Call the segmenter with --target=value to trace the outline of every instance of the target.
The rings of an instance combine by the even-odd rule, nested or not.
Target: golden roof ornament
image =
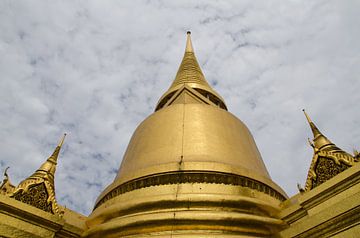
[[[353,150],[354,158],[359,161],[360,159],[360,155],[359,151],[358,151],[355,149]]]
[[[175,79],[168,90],[164,94],[160,99],[156,107],[156,111],[164,107],[164,106],[179,90],[181,91],[186,85],[190,88],[195,90],[206,98],[207,98],[211,101],[216,105],[223,109],[227,110],[225,103],[221,96],[214,90],[213,90],[209,84],[206,80],[197,60],[194,51],[191,39],[191,33],[192,32],[188,31],[184,56],[181,63],[176,75]]]
[[[314,150],[314,154],[313,157],[308,174],[305,186],[305,191],[308,191],[314,188],[335,176],[350,167],[354,165],[358,160],[357,156],[353,156],[339,148],[326,137],[320,131],[312,121],[307,113],[303,110],[304,113],[312,131],[314,137],[311,142],[309,138],[309,143]]]
[[[0,186],[0,194],[7,195],[5,194],[9,194],[14,191],[15,187],[10,181],[10,179],[7,173],[7,170],[10,168],[8,167],[7,167],[4,172],[4,177],[3,181]]]
[[[55,198],[55,190],[54,177],[56,169],[57,161],[61,147],[63,145],[66,134],[64,134],[59,143],[52,154],[40,167],[35,173],[21,182],[20,183],[9,196],[15,199],[33,206],[50,213],[61,215],[60,211]]]

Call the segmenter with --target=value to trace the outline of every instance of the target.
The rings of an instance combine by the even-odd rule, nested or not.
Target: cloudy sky
[[[128,142],[137,125],[147,116],[153,112],[156,102],[169,86],[174,78],[184,52],[186,31],[191,29],[193,42],[197,57],[207,79],[225,100],[230,111],[242,120],[251,130],[272,178],[291,196],[295,194],[297,182],[304,184],[312,156],[312,150],[306,139],[312,135],[301,110],[305,108],[323,133],[339,146],[351,153],[354,147],[360,149],[360,112],[358,105],[360,98],[360,28],[359,1],[165,1],[22,1],[0,0],[0,171],[10,166],[9,175],[15,184],[30,175],[52,152],[62,134],[68,132],[56,174],[56,192],[59,203],[84,214],[89,214],[98,195],[115,177]]]

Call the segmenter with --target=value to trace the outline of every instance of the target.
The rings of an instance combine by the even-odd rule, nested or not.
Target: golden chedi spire
[[[320,131],[312,121],[307,113],[303,110],[304,113],[312,131],[313,135],[313,140],[308,142],[310,143],[314,150],[314,154],[313,157],[308,174],[305,186],[305,191],[308,191],[314,188],[335,176],[341,172],[354,165],[358,160],[357,158],[344,151],[338,147],[333,143],[324,135]]]
[[[189,32],[185,54],[173,84],[160,100],[156,110],[138,126],[131,139],[124,155],[116,178],[98,197],[93,211],[86,222],[89,229],[84,233],[84,237],[147,237],[153,235],[165,237],[177,236],[186,237],[224,237],[228,234],[235,238],[250,234],[254,237],[271,237],[284,223],[275,216],[279,209],[279,204],[288,197],[271,179],[251,134],[243,122],[226,110],[223,101],[207,83],[195,58]]]
[[[35,171],[32,175],[21,182],[14,190],[9,196],[28,204],[34,206],[47,212],[61,215],[55,198],[55,188],[54,179],[58,157],[65,138],[66,134],[64,134],[59,143],[50,157],[41,165],[39,169]]]
[[[187,35],[186,44],[184,56],[181,63],[177,73],[175,79],[168,90],[164,94],[160,99],[156,107],[156,110],[163,108],[166,103],[173,97],[176,92],[180,91],[186,86],[190,88],[194,89],[199,93],[206,97],[209,101],[218,106],[226,110],[227,109],[224,101],[220,95],[214,90],[211,87],[206,80],[197,60],[194,51],[191,39],[191,32],[188,30]]]
[[[54,184],[54,179],[56,168],[58,158],[60,151],[65,139],[66,135],[66,133],[65,133],[60,140],[60,141],[52,154],[40,167],[35,173],[28,178],[28,179],[44,178],[48,180],[53,184]]]
[[[326,147],[333,146],[334,144],[322,134],[316,126],[312,121],[311,119],[304,109],[303,110],[303,111],[308,122],[312,131],[313,135],[314,139],[313,137],[314,146],[318,149]]]
[[[189,31],[188,30],[187,35],[186,45],[185,52],[187,52],[194,53],[194,52],[191,39],[191,32]]]

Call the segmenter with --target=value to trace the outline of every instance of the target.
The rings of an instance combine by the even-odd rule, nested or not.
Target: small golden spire
[[[57,162],[58,156],[65,139],[66,135],[66,133],[64,133],[64,134],[60,140],[59,144],[57,146],[52,154],[52,155],[46,160],[55,164],[57,164]]]
[[[64,134],[60,141],[58,145],[58,147],[62,147],[63,144],[66,136],[67,135],[65,132]]]
[[[303,111],[310,126],[314,136],[312,143],[308,138],[310,146],[314,148],[314,153],[306,181],[305,190],[308,191],[317,186],[321,183],[324,182],[324,178],[326,178],[325,181],[331,178],[342,171],[346,168],[353,165],[357,162],[356,158],[341,149],[331,142],[328,138],[323,135],[312,121],[303,108]],[[328,166],[328,171],[333,170],[333,172],[326,174],[322,174],[323,177],[321,182],[317,181],[316,178],[320,172],[317,171],[318,163],[319,158],[334,160],[332,161],[336,162]],[[343,167],[339,167],[341,162],[343,163]]]
[[[212,95],[211,98],[213,98],[217,105],[220,105],[221,108],[226,109],[226,106],[222,97],[215,92],[211,87],[206,80],[197,60],[195,56],[194,50],[191,39],[191,32],[188,30],[187,35],[185,53],[179,68],[176,75],[175,79],[168,90],[160,99],[156,107],[156,110],[160,109],[175,92],[179,90],[186,85],[193,89],[199,90],[207,95]]]
[[[185,53],[182,61],[179,68],[175,79],[170,88],[171,89],[179,85],[186,84],[196,84],[207,87],[210,90],[212,90],[209,85],[204,76],[195,56],[194,50],[192,44],[191,37],[191,33],[189,30],[187,33],[187,38],[186,42]]]
[[[66,138],[66,134],[65,132],[60,141],[59,143],[52,154],[40,167],[31,177],[38,177],[47,176],[51,183],[52,182],[53,183],[58,157],[62,146],[64,142],[65,136]]]
[[[60,140],[59,144],[57,146],[54,151],[48,159],[44,162],[36,172],[27,179],[36,178],[40,178],[44,177],[48,178],[51,183],[54,183],[54,176],[55,174],[58,157],[66,135],[66,133],[64,133],[64,134]]]
[[[305,109],[302,109],[302,110],[304,113],[308,122],[310,123],[308,124],[312,123],[312,122],[309,116],[306,112]]]
[[[322,135],[318,128],[316,126],[312,121],[309,116],[306,112],[304,108],[303,111],[309,124],[314,136],[314,140],[318,137]]]
[[[313,143],[314,147],[315,148],[319,149],[327,145],[334,145],[331,141],[324,136],[312,121],[309,116],[306,112],[304,108],[303,111],[309,124],[311,129],[313,133],[314,138],[313,139],[314,145]]]
[[[54,179],[58,157],[66,135],[65,133],[60,140],[59,144],[57,146],[54,151],[48,159],[41,165],[39,169],[35,171],[32,175],[21,182],[14,190],[11,196],[17,200],[22,201],[22,197],[33,196],[28,194],[28,190],[36,186],[40,186],[43,184],[42,188],[46,189],[47,195],[48,193],[48,198],[44,198],[47,204],[51,204],[51,209],[47,206],[41,206],[38,204],[43,204],[43,201],[39,202],[40,201],[35,201],[29,205],[34,206],[46,211],[59,214],[59,209],[55,197],[55,186]]]
[[[186,47],[185,52],[192,52],[192,53],[194,52],[193,49],[191,38],[191,32],[189,31],[187,31],[187,36]]]

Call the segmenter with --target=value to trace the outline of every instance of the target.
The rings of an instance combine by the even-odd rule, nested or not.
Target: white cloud
[[[31,174],[52,151],[62,133],[69,132],[60,160],[56,176],[57,197],[61,204],[83,213],[89,213],[97,196],[114,178],[127,144],[136,126],[152,112],[158,99],[170,84],[175,75],[183,54],[186,30],[192,30],[194,47],[199,61],[208,80],[226,100],[229,110],[245,122],[252,132],[272,178],[291,195],[296,192],[296,182],[304,183],[313,151],[306,143],[311,134],[300,109],[306,108],[321,130],[339,146],[349,151],[360,145],[359,112],[356,107],[360,99],[359,67],[360,59],[358,2],[312,1],[223,1],[219,2],[197,1],[172,1],[168,2],[156,1],[51,1],[1,1],[0,8],[0,169],[11,166],[9,173],[16,183]]]

